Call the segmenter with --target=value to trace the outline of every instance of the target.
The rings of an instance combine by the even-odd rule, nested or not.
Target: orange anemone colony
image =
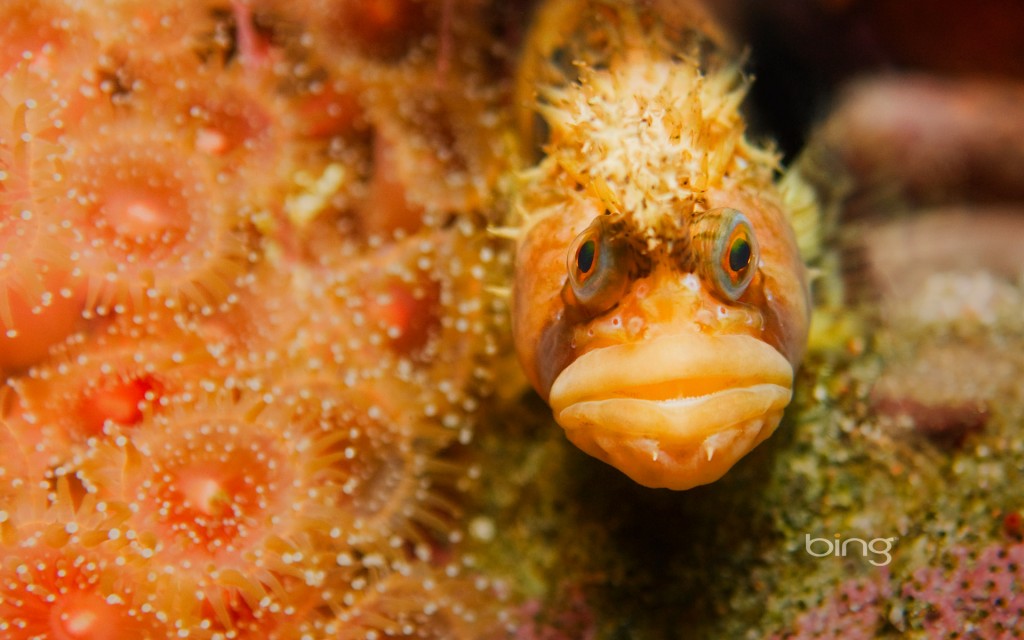
[[[485,231],[494,221],[491,195],[503,170],[504,51],[485,0],[43,0],[0,3],[0,574],[0,639],[500,637],[509,625],[496,588],[459,549],[465,496],[475,474],[465,450],[500,353],[501,300],[492,295],[509,258]]]

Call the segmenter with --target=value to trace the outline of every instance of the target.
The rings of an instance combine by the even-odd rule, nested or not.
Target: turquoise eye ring
[[[755,274],[759,256],[759,251],[754,231],[747,217],[736,209],[723,209],[721,215],[721,225],[715,235],[713,255],[711,261],[714,273],[713,281],[720,292],[730,300],[735,301],[744,294]]]
[[[605,216],[600,216],[572,242],[567,255],[567,286],[571,288],[573,302],[588,315],[598,315],[615,306],[628,287],[630,280],[630,262],[627,247],[610,236]]]
[[[757,239],[749,219],[740,211],[730,208],[720,208],[703,212],[696,220],[692,231],[697,269],[705,280],[726,300],[735,301],[743,296],[757,272],[760,257]]]

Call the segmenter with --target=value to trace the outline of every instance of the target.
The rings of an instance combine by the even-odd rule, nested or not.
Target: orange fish
[[[748,141],[739,108],[748,86],[736,63],[714,49],[715,32],[701,13],[693,11],[678,20],[662,21],[622,3],[599,0],[563,0],[547,4],[535,23],[518,80],[520,102],[530,104],[520,115],[520,132],[529,145],[540,130],[546,133],[539,162],[519,173],[512,189],[512,208],[520,219],[512,303],[514,336],[518,356],[532,384],[548,402],[569,439],[586,452],[616,467],[644,486],[685,489],[715,481],[775,430],[792,395],[793,376],[807,342],[810,309],[808,277],[792,224],[817,214],[809,189],[794,172],[780,178],[777,154]]]

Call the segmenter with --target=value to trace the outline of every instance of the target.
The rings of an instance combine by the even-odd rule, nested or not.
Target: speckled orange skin
[[[596,206],[581,202],[575,207],[566,209],[562,216],[548,216],[538,221],[524,241],[519,244],[516,257],[516,275],[513,288],[513,335],[521,365],[534,388],[546,399],[554,377],[580,353],[571,347],[575,332],[574,327],[565,316],[565,305],[561,293],[567,279],[566,254],[572,241],[600,211]]]
[[[782,353],[795,368],[803,357],[810,315],[806,271],[798,253],[792,229],[771,197],[742,188],[714,190],[708,193],[709,208],[732,207],[744,212],[750,218],[760,244],[762,265],[750,288],[737,303],[726,303],[704,288],[684,306],[679,301],[680,280],[687,274],[667,266],[637,280],[614,310],[595,319],[581,318],[566,307],[562,292],[567,280],[566,254],[572,241],[602,211],[592,202],[578,201],[560,213],[540,219],[518,246],[513,294],[514,336],[520,361],[530,382],[545,399],[555,378],[570,363],[583,354],[608,344],[647,338],[688,327],[698,331],[717,331],[717,322],[703,319],[715,316],[717,306],[728,305],[745,316],[744,322],[727,331],[750,335],[766,341]]]
[[[783,210],[783,205],[772,191],[760,192],[745,188],[709,190],[708,199],[710,208],[731,207],[744,212],[751,221],[760,244],[761,263],[759,273],[751,287],[739,302],[752,305],[763,317],[763,328],[750,334],[772,344],[796,369],[804,354],[809,327],[810,307],[807,273],[799,252],[793,230]]]
[[[746,335],[772,346],[795,368],[803,354],[808,330],[809,312],[806,278],[792,231],[776,203],[747,190],[709,192],[708,201],[737,208],[747,213],[761,244],[761,267],[745,294],[736,302],[723,301],[706,283],[668,263],[656,266],[648,275],[634,280],[616,307],[595,318],[585,317],[565,301],[566,253],[574,235],[589,225],[595,207],[584,203],[538,221],[520,246],[513,300],[515,337],[520,359],[533,385],[546,400],[558,375],[585,354],[597,354],[614,345],[636,345],[693,334],[709,337]],[[646,486],[682,489],[716,480],[739,458],[770,435],[781,417],[780,400],[768,400],[774,403],[761,421],[717,444],[717,458],[693,447],[715,448],[690,441],[674,445],[674,427],[666,434],[658,414],[654,424],[630,410],[627,422],[617,420],[595,429],[565,416],[557,400],[551,404],[570,439],[584,450],[618,468]],[[657,383],[670,395],[678,391],[679,383]],[[689,431],[688,420],[668,418],[681,429]],[[716,429],[708,425],[703,431],[706,444]],[[691,411],[687,415],[702,424],[711,424]],[[631,391],[627,386],[612,396],[629,396]],[[690,388],[706,388],[699,382],[690,380]],[[707,408],[714,415],[723,415],[721,410]]]

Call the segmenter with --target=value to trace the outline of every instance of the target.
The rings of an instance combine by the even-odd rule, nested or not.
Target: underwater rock
[[[818,607],[797,616],[789,630],[770,636],[773,640],[807,640],[841,638],[848,640],[869,640],[875,637],[886,616],[885,601],[891,594],[888,579],[888,573],[884,572],[876,579],[850,579],[825,597]]]
[[[912,578],[901,587],[901,596],[910,599],[907,605],[908,612],[919,613],[916,625],[931,637],[952,637],[970,628],[973,637],[984,638],[1017,637],[1024,617],[1024,544],[1003,545],[994,543],[979,550],[962,547],[953,549],[945,566],[922,567],[914,572]]]
[[[983,429],[989,417],[989,402],[995,401],[994,394],[981,382],[998,359],[998,355],[962,345],[926,345],[915,354],[909,362],[887,363],[871,392],[871,403],[876,412],[891,419],[895,428],[907,427],[938,444],[953,447],[960,447],[969,435]]]

